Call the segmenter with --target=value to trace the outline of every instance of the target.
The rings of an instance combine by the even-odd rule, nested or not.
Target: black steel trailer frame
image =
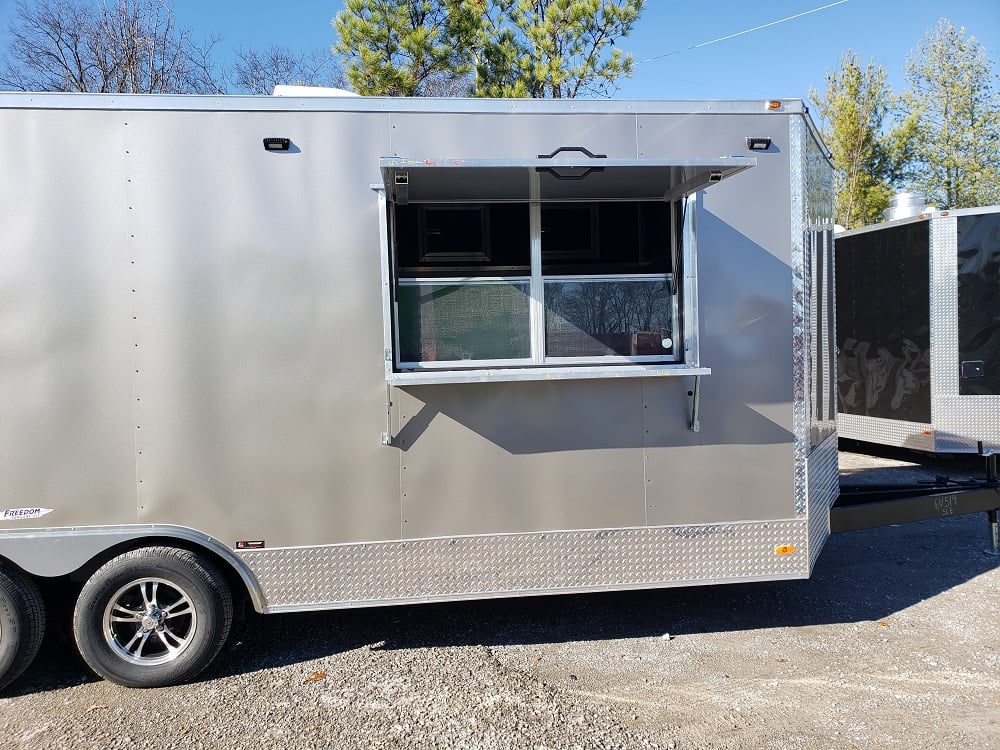
[[[985,512],[990,526],[992,541],[992,554],[1000,554],[1000,478],[996,453],[985,455],[985,477],[981,479],[956,480],[940,474],[931,480],[907,484],[896,483],[858,484],[841,483],[839,496],[830,513],[831,533],[836,533],[966,514]]]

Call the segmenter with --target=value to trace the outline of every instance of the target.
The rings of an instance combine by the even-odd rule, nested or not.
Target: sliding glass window
[[[530,213],[528,203],[432,204],[396,206],[394,228],[398,274],[396,309],[398,365],[403,368],[530,365],[539,362],[673,361],[677,300],[673,290],[671,205],[664,203],[546,203],[541,206],[539,274],[532,274]],[[544,336],[532,352],[532,298],[544,319]]]
[[[544,203],[541,208],[541,265],[545,319],[545,362],[570,363],[585,358],[620,358],[638,362],[674,360],[673,335],[677,311],[676,296],[673,292],[672,205],[661,202]]]
[[[691,222],[695,192],[754,165],[752,158],[728,157],[683,161],[615,160],[580,154],[555,162],[546,157],[511,161],[408,159],[388,156],[379,161],[383,176],[383,276],[387,379],[391,382],[468,382],[472,380],[639,376],[652,370],[684,368],[685,372],[707,372],[698,362],[694,231]]]

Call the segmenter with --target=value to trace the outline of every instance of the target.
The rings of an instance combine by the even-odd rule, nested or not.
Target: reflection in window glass
[[[488,241],[487,213],[484,206],[457,206],[441,207],[427,206],[420,214],[422,232],[420,238],[422,262],[437,260],[442,261],[477,261],[486,262],[490,260]]]
[[[529,303],[529,281],[495,281],[453,282],[404,280],[400,285],[398,296],[398,324],[401,362],[424,362],[478,360],[517,360],[530,358]]]
[[[547,276],[663,274],[672,272],[670,230],[671,224],[670,203],[543,203],[541,210],[541,241],[542,273]]]
[[[563,259],[573,262],[584,260],[592,260],[600,257],[597,229],[597,204],[544,204],[541,213],[541,232],[542,256],[544,260]]]
[[[439,278],[444,277],[466,278],[473,276],[494,277],[526,276],[530,274],[530,243],[529,208],[527,203],[512,204],[429,205],[415,204],[396,206],[394,210],[393,240],[396,249],[398,266],[403,277]]]
[[[544,290],[545,300],[546,356],[551,357],[603,356],[647,356],[668,357],[673,355],[673,301],[668,280],[661,278],[653,280],[643,279],[588,280],[563,278],[545,281]]]

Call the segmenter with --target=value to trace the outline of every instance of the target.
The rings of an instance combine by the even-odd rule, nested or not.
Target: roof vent
[[[928,210],[926,197],[910,191],[902,191],[893,196],[889,202],[889,206],[884,212],[885,221],[891,221],[918,216]]]

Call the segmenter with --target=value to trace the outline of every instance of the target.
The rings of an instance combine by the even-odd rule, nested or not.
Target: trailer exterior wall
[[[41,117],[35,112],[0,110],[0,133],[5,134],[0,182],[0,300],[0,473],[4,508],[60,507],[58,526],[92,523],[95,518],[115,518],[124,523],[135,522],[135,482],[132,411],[132,343],[127,331],[131,308],[127,262],[122,256],[126,182],[122,169],[120,128],[107,126],[113,115],[99,111],[68,112],[66,117]],[[88,170],[74,164],[85,146],[96,158]]]
[[[2,181],[14,250],[0,266],[5,302],[3,386],[3,506],[53,508],[36,537],[97,552],[100,536],[63,534],[60,528],[155,524],[164,535],[191,528],[231,549],[241,540],[264,540],[266,550],[237,552],[270,610],[449,597],[805,576],[823,543],[836,484],[836,437],[809,395],[815,367],[824,367],[814,323],[823,301],[811,291],[814,239],[829,225],[824,160],[795,103],[776,115],[749,104],[450,102],[145,99],[4,99],[0,111],[3,131],[34,134],[15,156],[19,172],[34,176],[32,193]],[[741,154],[748,135],[771,136],[774,146],[753,169],[712,187],[697,199],[701,361],[713,369],[702,383],[700,433],[689,430],[691,377],[420,385],[391,389],[393,446],[381,445],[386,418],[378,202],[378,157],[523,158],[573,144],[623,159]],[[261,137],[290,137],[290,152],[266,153]],[[37,218],[48,205],[69,207],[51,223]],[[0,541],[0,554],[24,547]]]

